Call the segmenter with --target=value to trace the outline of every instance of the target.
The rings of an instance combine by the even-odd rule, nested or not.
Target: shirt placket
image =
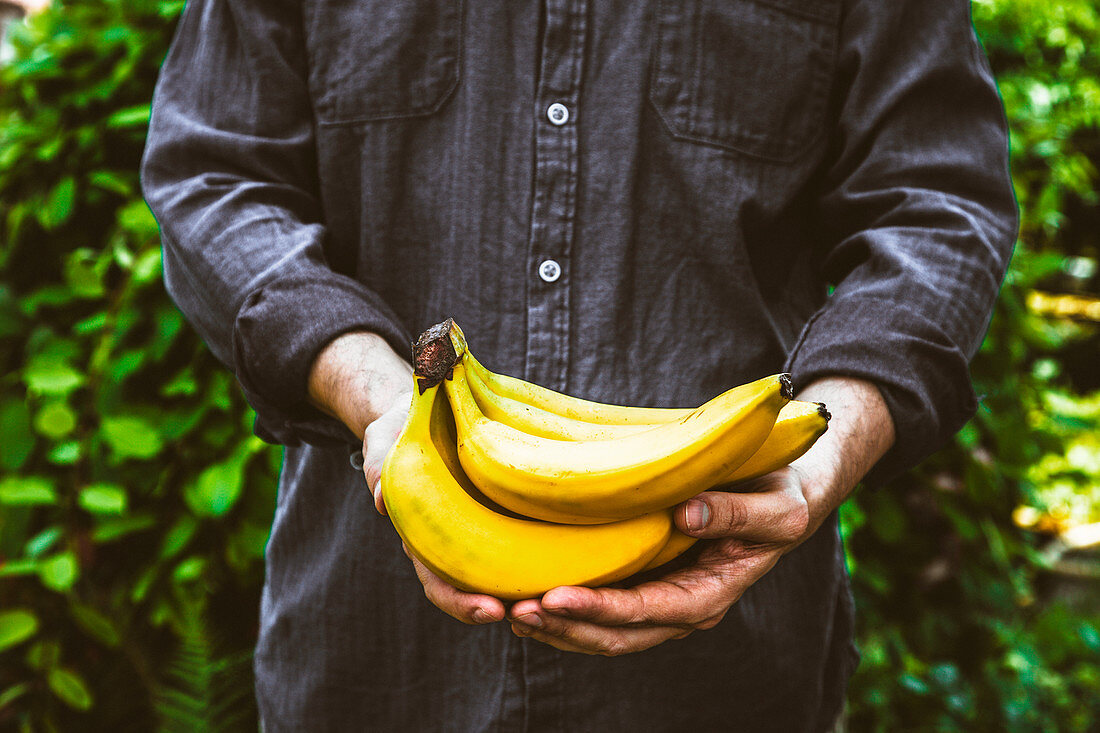
[[[535,164],[531,219],[526,263],[529,286],[527,290],[527,338],[525,379],[560,390],[566,390],[570,334],[570,292],[573,279],[572,256],[578,172],[577,126],[581,117],[579,98],[586,32],[586,3],[582,0],[547,0],[544,4],[544,30],[541,39],[540,65],[534,106],[535,122]]]

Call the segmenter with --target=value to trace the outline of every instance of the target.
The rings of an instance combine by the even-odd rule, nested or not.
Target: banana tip
[[[817,402],[817,410],[819,415],[828,423],[831,419],[831,414],[827,408],[825,403],[821,402]]]
[[[793,386],[790,374],[783,373],[779,375],[780,387],[781,395],[788,400],[792,400],[794,395]]]

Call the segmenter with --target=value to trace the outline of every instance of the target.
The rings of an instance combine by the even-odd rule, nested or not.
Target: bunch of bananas
[[[413,349],[417,386],[406,425],[383,465],[382,488],[388,514],[409,551],[436,574],[461,589],[508,599],[533,598],[558,585],[603,585],[662,564],[682,553],[696,541],[675,529],[670,508],[706,489],[771,473],[804,453],[826,429],[829,415],[823,404],[792,401],[789,377],[777,374],[729,390],[696,409],[632,408],[587,401],[489,371],[473,357],[458,326],[449,319],[423,333]]]

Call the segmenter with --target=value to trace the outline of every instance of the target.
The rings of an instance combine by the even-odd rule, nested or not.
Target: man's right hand
[[[483,624],[504,620],[505,606],[500,600],[488,595],[466,593],[454,587],[436,575],[424,565],[403,545],[404,552],[409,558],[429,600],[441,610],[458,620],[468,624]],[[393,406],[368,425],[365,431],[363,449],[364,471],[368,484],[373,490],[376,509],[382,514],[386,513],[384,499],[381,489],[381,474],[384,461],[400,434],[407,419],[412,397],[410,392],[397,399]]]
[[[365,430],[362,452],[364,461],[363,468],[367,483],[373,492],[376,509],[382,514],[386,514],[381,488],[381,480],[382,468],[386,457],[398,438],[407,420],[412,397],[411,392],[398,397],[391,408],[369,424]]]
[[[385,458],[398,438],[407,418],[412,399],[411,387],[413,383],[411,366],[397,355],[383,339],[374,334],[355,332],[337,337],[322,350],[311,369],[309,384],[310,400],[318,409],[341,420],[354,434],[363,436],[364,475],[373,494],[377,510],[385,515],[384,499],[380,487],[381,473]],[[448,615],[468,624],[482,624],[503,620],[505,609],[501,600],[487,595],[466,593],[452,586],[434,574],[404,548],[412,563],[428,599]]]

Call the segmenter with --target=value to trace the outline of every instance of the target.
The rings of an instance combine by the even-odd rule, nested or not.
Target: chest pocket
[[[318,121],[322,125],[343,125],[432,114],[442,107],[458,84],[461,53],[461,0],[319,0],[306,4],[305,17],[310,68],[310,82]]]
[[[650,87],[651,100],[673,137],[719,147],[770,160],[791,161],[807,150],[821,134],[836,50],[839,10],[834,0],[660,0],[657,16],[657,46]]]

